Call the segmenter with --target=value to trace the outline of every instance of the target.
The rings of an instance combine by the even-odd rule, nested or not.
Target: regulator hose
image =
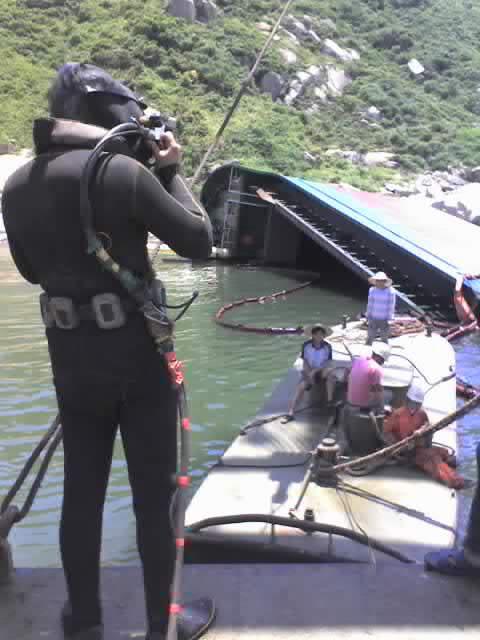
[[[186,531],[190,534],[195,533],[210,527],[230,524],[251,523],[256,522],[282,526],[299,529],[307,533],[313,533],[317,532],[338,535],[352,540],[390,556],[404,563],[413,563],[414,561],[402,553],[389,546],[382,543],[364,534],[339,526],[283,517],[267,514],[240,514],[242,515],[214,517],[203,519],[188,526]]]

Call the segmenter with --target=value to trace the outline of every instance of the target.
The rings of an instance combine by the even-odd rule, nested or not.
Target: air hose
[[[361,533],[339,526],[283,517],[267,514],[240,514],[242,515],[214,517],[209,518],[193,523],[186,528],[189,534],[197,533],[206,528],[223,525],[258,522],[267,524],[276,525],[299,529],[307,533],[313,533],[318,532],[341,536],[350,539],[368,547],[375,549],[400,561],[406,563],[412,563],[414,561],[395,549]]]

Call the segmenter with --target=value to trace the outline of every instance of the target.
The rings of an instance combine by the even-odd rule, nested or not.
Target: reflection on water
[[[187,298],[195,288],[201,295],[186,317],[178,324],[177,345],[181,359],[185,361],[193,429],[192,474],[197,485],[236,435],[240,427],[256,412],[298,352],[303,337],[241,334],[218,327],[213,321],[214,312],[223,304],[239,298],[266,294],[293,286],[306,278],[297,275],[211,263],[193,267],[186,263],[168,263],[161,266],[162,276],[170,293],[170,302],[175,303]],[[43,330],[39,318],[37,288],[27,285],[17,276],[7,251],[0,249],[0,288],[3,312],[0,318],[0,361],[2,368],[0,387],[0,496],[5,494],[57,411]],[[293,326],[319,321],[329,324],[338,322],[343,314],[355,315],[362,309],[366,291],[353,282],[332,283],[329,275],[330,288],[315,285],[276,303],[250,306],[235,311],[235,319],[260,325]],[[41,490],[27,519],[11,533],[16,566],[54,566],[59,564],[57,534],[63,474],[62,451],[55,455]],[[136,561],[135,530],[125,464],[120,440],[117,440],[105,513],[103,562],[119,563]],[[464,340],[458,349],[459,372],[470,381],[480,384],[480,354],[477,336]],[[475,418],[471,416],[462,421],[460,428],[463,448],[462,471],[474,478],[473,446],[479,431]]]

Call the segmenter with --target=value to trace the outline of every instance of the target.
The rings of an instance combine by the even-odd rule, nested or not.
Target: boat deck
[[[309,455],[330,429],[326,408],[315,406],[298,411],[294,421],[282,425],[280,416],[287,411],[288,402],[299,379],[301,365],[299,360],[279,385],[255,420],[273,419],[238,436],[219,462],[209,473],[190,504],[187,514],[187,524],[213,517],[244,514],[270,514],[288,518],[290,509],[296,505],[310,461]],[[374,473],[360,478],[341,473],[337,486],[320,486],[313,482],[309,486],[297,515],[302,518],[306,508],[313,509],[317,521],[362,532],[420,562],[425,551],[434,547],[448,547],[454,544],[457,512],[457,494],[412,467],[388,465]],[[437,335],[428,336],[404,336],[391,340],[392,354],[385,368],[385,386],[394,389],[408,386],[415,372],[403,356],[413,359],[426,378],[432,382],[448,376],[454,366],[454,352],[450,345]],[[295,529],[258,523],[214,526],[205,531],[210,534],[218,534],[247,541],[274,542],[310,551],[329,552],[367,562],[372,561],[372,550],[341,537],[324,534],[307,535]],[[455,379],[437,385],[427,394],[424,405],[432,424],[456,409]],[[360,323],[350,323],[347,332],[334,334],[331,339],[334,361],[340,366],[350,362],[342,341],[356,354],[369,348],[363,345],[365,335]],[[455,423],[435,435],[435,442],[456,448]],[[373,562],[378,561],[380,554],[375,551]]]

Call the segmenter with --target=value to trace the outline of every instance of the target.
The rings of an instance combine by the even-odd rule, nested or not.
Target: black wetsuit
[[[157,355],[141,314],[132,310],[124,327],[105,331],[86,320],[75,330],[47,329],[47,338],[64,433],[65,473],[60,535],[61,552],[76,629],[98,624],[100,620],[99,571],[102,514],[116,432],[119,424],[125,450],[137,524],[137,540],[144,571],[148,623],[151,631],[166,631],[168,592],[172,576],[174,551],[168,513],[176,461],[176,411],[175,398],[163,359]],[[60,148],[56,139],[55,145],[18,170],[7,182],[2,196],[2,208],[10,249],[19,271],[30,283],[39,284],[51,296],[66,296],[84,305],[96,294],[113,291],[123,298],[128,297],[118,282],[87,254],[79,209],[79,187],[82,170],[89,155],[89,150]],[[151,232],[184,257],[205,258],[211,251],[211,227],[208,219],[193,200],[180,177],[167,170],[157,178],[133,158],[119,154],[106,155],[99,169],[93,191],[96,228],[113,258],[139,275],[149,276],[151,270],[146,249],[147,231]]]

